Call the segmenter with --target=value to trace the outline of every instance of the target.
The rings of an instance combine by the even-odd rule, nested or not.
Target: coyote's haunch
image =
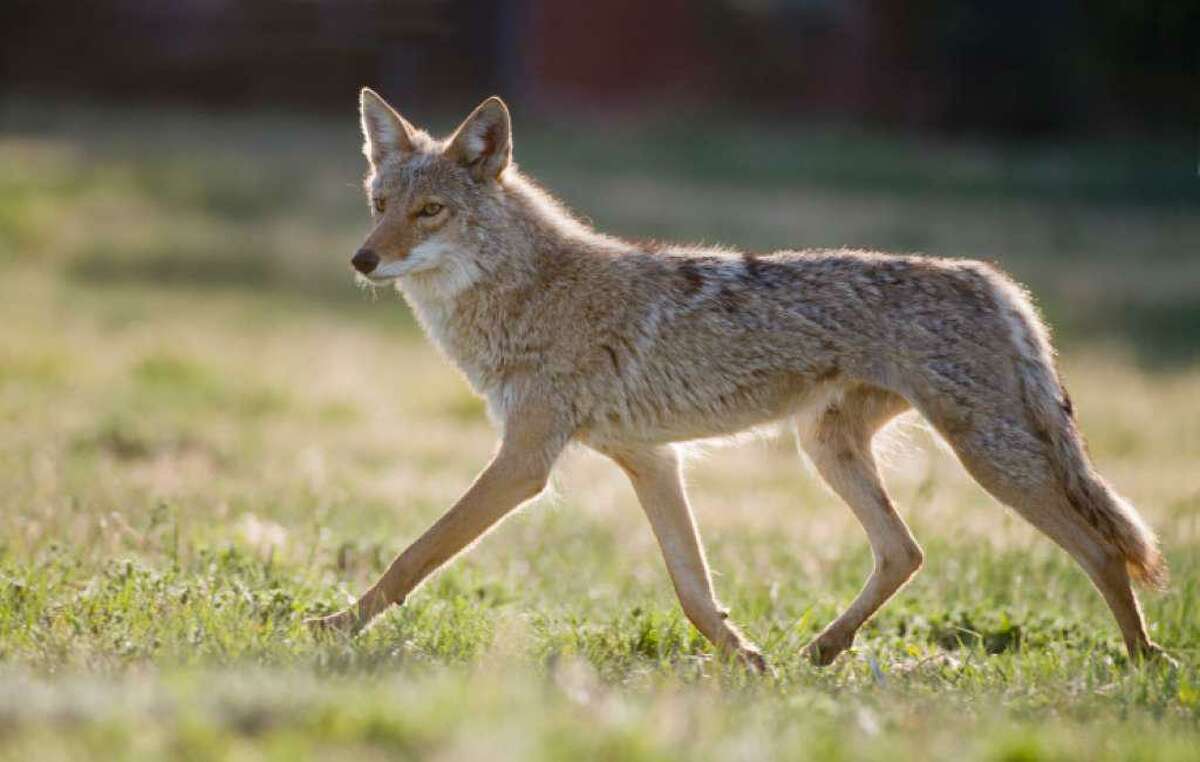
[[[361,120],[370,172],[365,182],[375,225],[351,263],[372,284],[396,283],[433,342],[465,375],[503,431],[497,454],[457,504],[401,555],[354,607],[311,624],[351,633],[406,596],[429,575],[542,488],[567,443],[579,442],[612,458],[628,475],[653,528],[686,616],[718,647],[764,670],[762,655],[732,623],[714,595],[703,549],[682,484],[676,442],[731,435],[772,421],[789,421],[820,474],[853,511],[867,533],[875,559],[874,571],[853,603],[807,649],[813,661],[825,665],[850,646],[858,628],[922,566],[923,553],[884,491],[872,454],[872,437],[888,420],[913,407],[939,431],[977,482],[1068,551],[1086,571],[1113,611],[1132,658],[1160,652],[1147,634],[1130,576],[1159,587],[1167,574],[1154,536],[1135,511],[1093,469],[1056,368],[1046,329],[1021,289],[996,269],[980,262],[842,250],[786,251],[763,255],[678,245],[635,243],[597,233],[518,171],[512,160],[510,113],[499,98],[488,98],[444,141],[413,127],[371,90],[361,91]]]

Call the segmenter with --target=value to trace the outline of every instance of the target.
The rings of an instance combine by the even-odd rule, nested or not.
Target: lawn
[[[689,465],[689,484],[722,599],[776,667],[775,679],[755,679],[717,656],[680,614],[648,526],[620,472],[595,454],[568,452],[552,487],[353,642],[313,642],[300,620],[340,607],[464,490],[495,444],[481,404],[424,339],[397,294],[357,289],[346,263],[368,225],[354,112],[341,119],[5,103],[0,145],[0,757],[14,759],[403,757],[449,759],[1197,759],[1200,733],[1200,193],[1187,148],[1118,144],[1007,147],[682,119],[614,126],[516,122],[516,160],[601,226],[621,234],[717,241],[759,249],[847,244],[993,259],[1030,285],[1058,331],[1063,371],[1097,464],[1159,529],[1174,577],[1167,593],[1142,595],[1152,634],[1181,664],[1131,668],[1105,605],[1070,559],[979,490],[918,420],[904,419],[881,444],[888,486],[927,553],[926,569],[860,634],[853,651],[819,671],[799,651],[852,598],[871,567],[870,551],[850,512],[820,485],[786,438],[715,448]]]

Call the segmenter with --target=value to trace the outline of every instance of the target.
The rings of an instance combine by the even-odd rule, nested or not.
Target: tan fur
[[[400,557],[355,607],[313,624],[352,631],[409,594],[424,578],[541,489],[560,451],[574,441],[611,456],[629,476],[657,537],[686,615],[716,645],[761,670],[762,656],[728,620],[715,599],[702,546],[680,479],[676,442],[733,435],[763,424],[791,420],[818,471],[859,517],[873,549],[876,567],[856,600],[810,645],[809,656],[822,665],[850,646],[857,629],[920,568],[923,554],[881,484],[871,450],[872,435],[891,418],[914,407],[940,431],[974,478],[1077,558],[1112,607],[1131,655],[1153,654],[1127,569],[1154,583],[1165,575],[1153,534],[1092,469],[1056,372],[1046,332],[1021,290],[999,272],[978,262],[840,250],[790,251],[764,255],[660,244],[635,244],[599,234],[570,214],[513,166],[509,111],[497,97],[484,102],[448,140],[438,141],[408,124],[373,92],[363,90],[362,120],[371,170],[365,183],[377,219],[355,264],[373,284],[396,283],[439,349],[462,371],[503,430],[500,452],[458,504]]]

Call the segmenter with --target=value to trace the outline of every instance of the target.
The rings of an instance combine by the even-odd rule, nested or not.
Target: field
[[[934,144],[899,138],[680,120],[614,126],[516,124],[516,159],[599,225],[623,234],[717,241],[757,248],[848,244],[993,259],[1030,285],[1058,332],[1062,365],[1096,462],[1158,528],[1174,575],[1169,592],[1142,596],[1153,635],[1181,664],[1130,668],[1106,607],[1071,560],[980,491],[917,420],[903,422],[884,445],[888,486],[927,552],[926,568],[860,635],[854,650],[823,671],[807,665],[799,651],[853,596],[871,568],[870,551],[850,512],[819,484],[786,438],[713,449],[689,466],[689,483],[721,597],[779,671],[762,681],[719,659],[680,614],[648,526],[620,472],[596,455],[572,451],[559,466],[552,493],[522,510],[355,641],[314,643],[300,620],[342,606],[448,506],[489,456],[495,434],[463,381],[424,340],[397,294],[357,289],[346,263],[368,226],[356,121],[280,115],[207,115],[7,103],[0,145],[0,758],[411,758],[447,759],[1197,759],[1200,736],[1200,194],[1188,148],[1122,144],[1008,147]]]

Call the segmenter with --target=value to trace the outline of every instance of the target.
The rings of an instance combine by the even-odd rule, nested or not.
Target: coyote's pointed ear
[[[498,97],[492,96],[479,105],[454,133],[445,152],[446,156],[470,168],[477,180],[493,180],[510,164],[512,149],[510,114],[504,102]]]
[[[373,166],[378,164],[387,156],[398,153],[404,154],[411,153],[414,149],[413,137],[414,129],[380,96],[369,88],[363,88],[360,94],[360,108],[361,124],[364,137],[363,152]]]

